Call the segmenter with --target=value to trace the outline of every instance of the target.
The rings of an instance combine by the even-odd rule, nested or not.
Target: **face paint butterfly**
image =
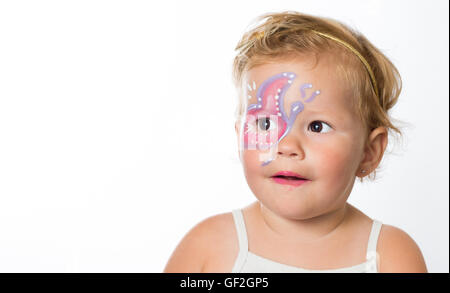
[[[292,81],[295,77],[294,73],[285,72],[273,76],[265,81],[259,88],[257,94],[257,103],[249,105],[247,109],[247,114],[245,124],[247,130],[244,134],[244,147],[252,149],[265,149],[276,143],[286,130],[287,122],[287,117],[284,111],[283,104],[283,98]],[[277,126],[270,129],[271,125]],[[274,135],[273,131],[275,131],[275,139],[273,139]]]
[[[304,108],[302,101],[296,101],[291,104],[289,117],[284,110],[284,98],[288,89],[296,77],[295,73],[289,72],[284,72],[273,76],[262,83],[257,92],[257,103],[249,105],[245,122],[244,143],[244,147],[248,149],[256,149],[263,150],[272,147],[285,137],[292,127],[297,116]],[[306,96],[305,89],[313,86],[306,83],[301,85],[300,90],[303,100]],[[321,92],[316,90],[305,102],[310,102]],[[274,158],[270,158],[261,165],[267,165]],[[253,81],[253,89],[256,87]],[[251,89],[250,85],[247,86]]]

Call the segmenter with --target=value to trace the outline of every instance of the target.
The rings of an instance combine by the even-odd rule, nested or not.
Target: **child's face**
[[[352,105],[352,96],[344,83],[337,75],[331,59],[326,56],[321,56],[319,63],[315,64],[316,58],[275,62],[254,67],[247,73],[245,83],[246,91],[245,95],[247,113],[241,124],[237,127],[240,147],[240,154],[247,182],[255,195],[264,206],[279,214],[298,219],[316,216],[343,206],[351,191],[362,158],[366,133]],[[305,180],[274,179],[273,176],[280,171],[290,171],[301,175]]]

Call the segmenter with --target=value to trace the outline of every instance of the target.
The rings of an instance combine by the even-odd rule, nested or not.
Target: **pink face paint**
[[[249,105],[247,109],[247,113],[245,125],[246,129],[244,136],[244,147],[252,149],[265,149],[278,141],[285,131],[287,125],[286,122],[287,118],[284,112],[283,105],[283,97],[296,75],[292,73],[282,73],[271,77],[262,83],[257,92],[257,103]],[[270,130],[270,134],[266,132],[270,129],[261,129],[261,126],[268,123],[276,123],[278,127]],[[271,115],[275,117],[277,121],[273,121],[267,120]],[[270,141],[270,136],[274,137],[273,133],[275,130],[275,141]],[[265,121],[260,121],[266,117],[267,117]]]
[[[273,76],[262,83],[257,92],[257,103],[248,106],[246,120],[244,124],[244,148],[249,149],[256,149],[263,150],[277,145],[279,141],[285,137],[290,130],[298,114],[305,108],[301,101],[292,102],[289,116],[287,116],[284,110],[284,97],[286,93],[296,76],[293,72],[284,72]],[[303,99],[306,97],[305,88],[312,88],[312,84],[301,84],[300,91]],[[321,92],[316,90],[305,102],[310,102]],[[273,158],[263,161],[263,166],[267,165]],[[256,87],[253,82],[253,89]],[[251,89],[250,85],[247,86]],[[275,127],[270,126],[275,125]]]

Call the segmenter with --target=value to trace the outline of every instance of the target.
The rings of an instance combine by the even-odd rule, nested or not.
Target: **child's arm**
[[[379,256],[379,273],[427,273],[426,265],[422,254],[418,246],[412,238],[405,232],[398,228],[388,225],[383,224],[382,228],[380,232],[380,237],[377,249]]]
[[[210,242],[208,238],[208,230],[210,230],[210,224],[208,220],[204,220],[195,226],[184,236],[172,254],[163,272],[166,273],[200,273],[206,261]]]

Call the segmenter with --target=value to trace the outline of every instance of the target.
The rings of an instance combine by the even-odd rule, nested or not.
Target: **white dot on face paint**
[[[279,111],[279,108],[277,106],[276,110]]]
[[[277,91],[278,91],[279,94],[281,91],[280,87]]]
[[[258,108],[261,108],[263,106],[259,105],[258,104]]]
[[[292,82],[292,80],[288,80],[288,83],[291,84]]]
[[[291,73],[290,78],[293,78],[295,76],[292,74]]]
[[[281,113],[278,113],[278,116],[281,116]]]
[[[279,105],[278,101],[277,103],[276,101],[276,105]]]
[[[279,98],[278,94],[277,96],[276,94],[275,99],[278,100]]]
[[[287,73],[284,73],[281,75],[286,76],[287,76]]]
[[[318,90],[317,89],[316,94],[320,94],[320,90]]]

